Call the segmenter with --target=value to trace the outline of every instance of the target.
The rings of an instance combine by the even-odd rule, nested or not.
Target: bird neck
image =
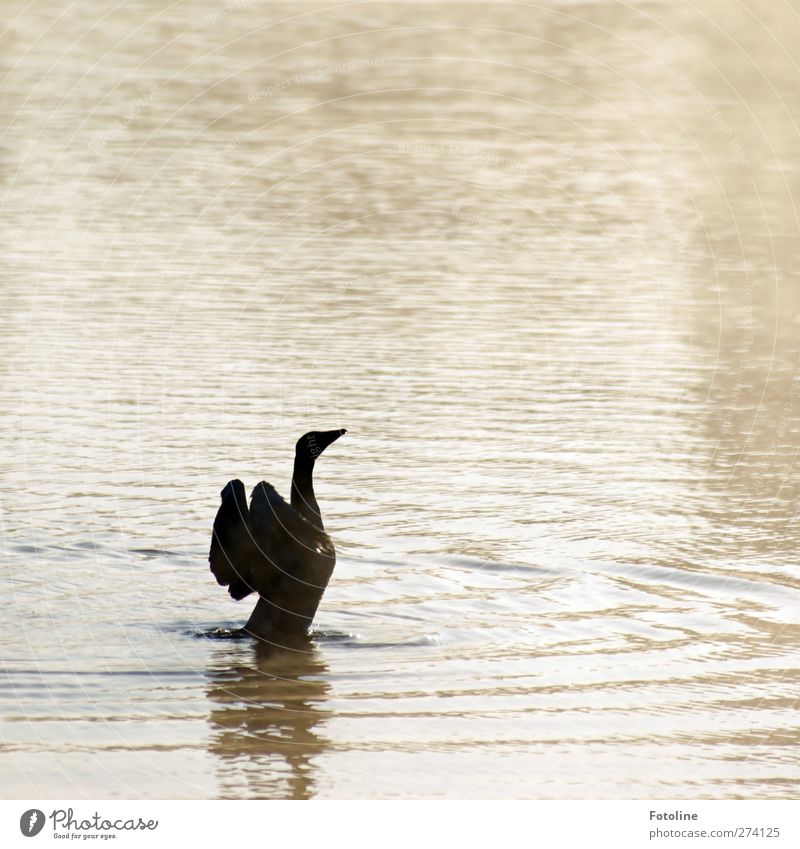
[[[324,529],[318,504],[313,489],[313,479],[314,461],[303,458],[295,457],[291,489],[291,506],[318,528]]]

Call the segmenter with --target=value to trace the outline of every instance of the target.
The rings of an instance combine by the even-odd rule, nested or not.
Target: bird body
[[[332,541],[324,529],[318,505],[313,491],[313,468],[318,455],[345,430],[307,433],[297,442],[290,505],[285,501],[269,483],[262,481],[253,490],[248,508],[243,483],[239,480],[230,481],[221,492],[221,504],[214,522],[209,560],[211,570],[219,584],[227,586],[230,595],[237,601],[256,591],[260,597],[244,629],[247,633],[270,640],[304,634],[310,626],[335,566],[335,551]]]

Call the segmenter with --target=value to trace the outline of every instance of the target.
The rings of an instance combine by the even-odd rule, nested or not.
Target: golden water
[[[798,14],[786,4],[682,2],[186,3],[17,2],[6,2],[0,48],[0,246],[2,285],[0,476],[6,614],[0,623],[0,796],[29,798],[244,797],[785,797],[797,794],[800,496],[800,240],[798,236]],[[205,560],[219,491],[228,479],[270,480],[287,496],[294,441],[307,429],[348,428],[317,465],[317,496],[340,557],[308,650],[264,658],[251,644],[197,636],[247,619],[253,599],[235,605],[215,583]]]

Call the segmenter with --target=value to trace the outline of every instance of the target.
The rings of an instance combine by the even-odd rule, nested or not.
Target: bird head
[[[328,446],[341,436],[346,433],[346,429],[338,429],[329,431],[313,431],[306,434],[300,438],[296,444],[296,458],[305,461],[309,461],[313,463]]]

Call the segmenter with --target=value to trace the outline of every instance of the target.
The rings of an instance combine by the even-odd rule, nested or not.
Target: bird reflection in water
[[[330,712],[324,708],[330,688],[327,679],[328,669],[311,638],[295,639],[290,646],[276,647],[263,643],[236,646],[234,650],[245,650],[250,657],[247,663],[226,653],[227,665],[211,671],[207,695],[212,704],[209,718],[212,728],[210,752],[217,756],[220,769],[220,797],[225,798],[267,798],[308,799],[315,795],[315,761],[328,745],[328,741],[321,731]]]

